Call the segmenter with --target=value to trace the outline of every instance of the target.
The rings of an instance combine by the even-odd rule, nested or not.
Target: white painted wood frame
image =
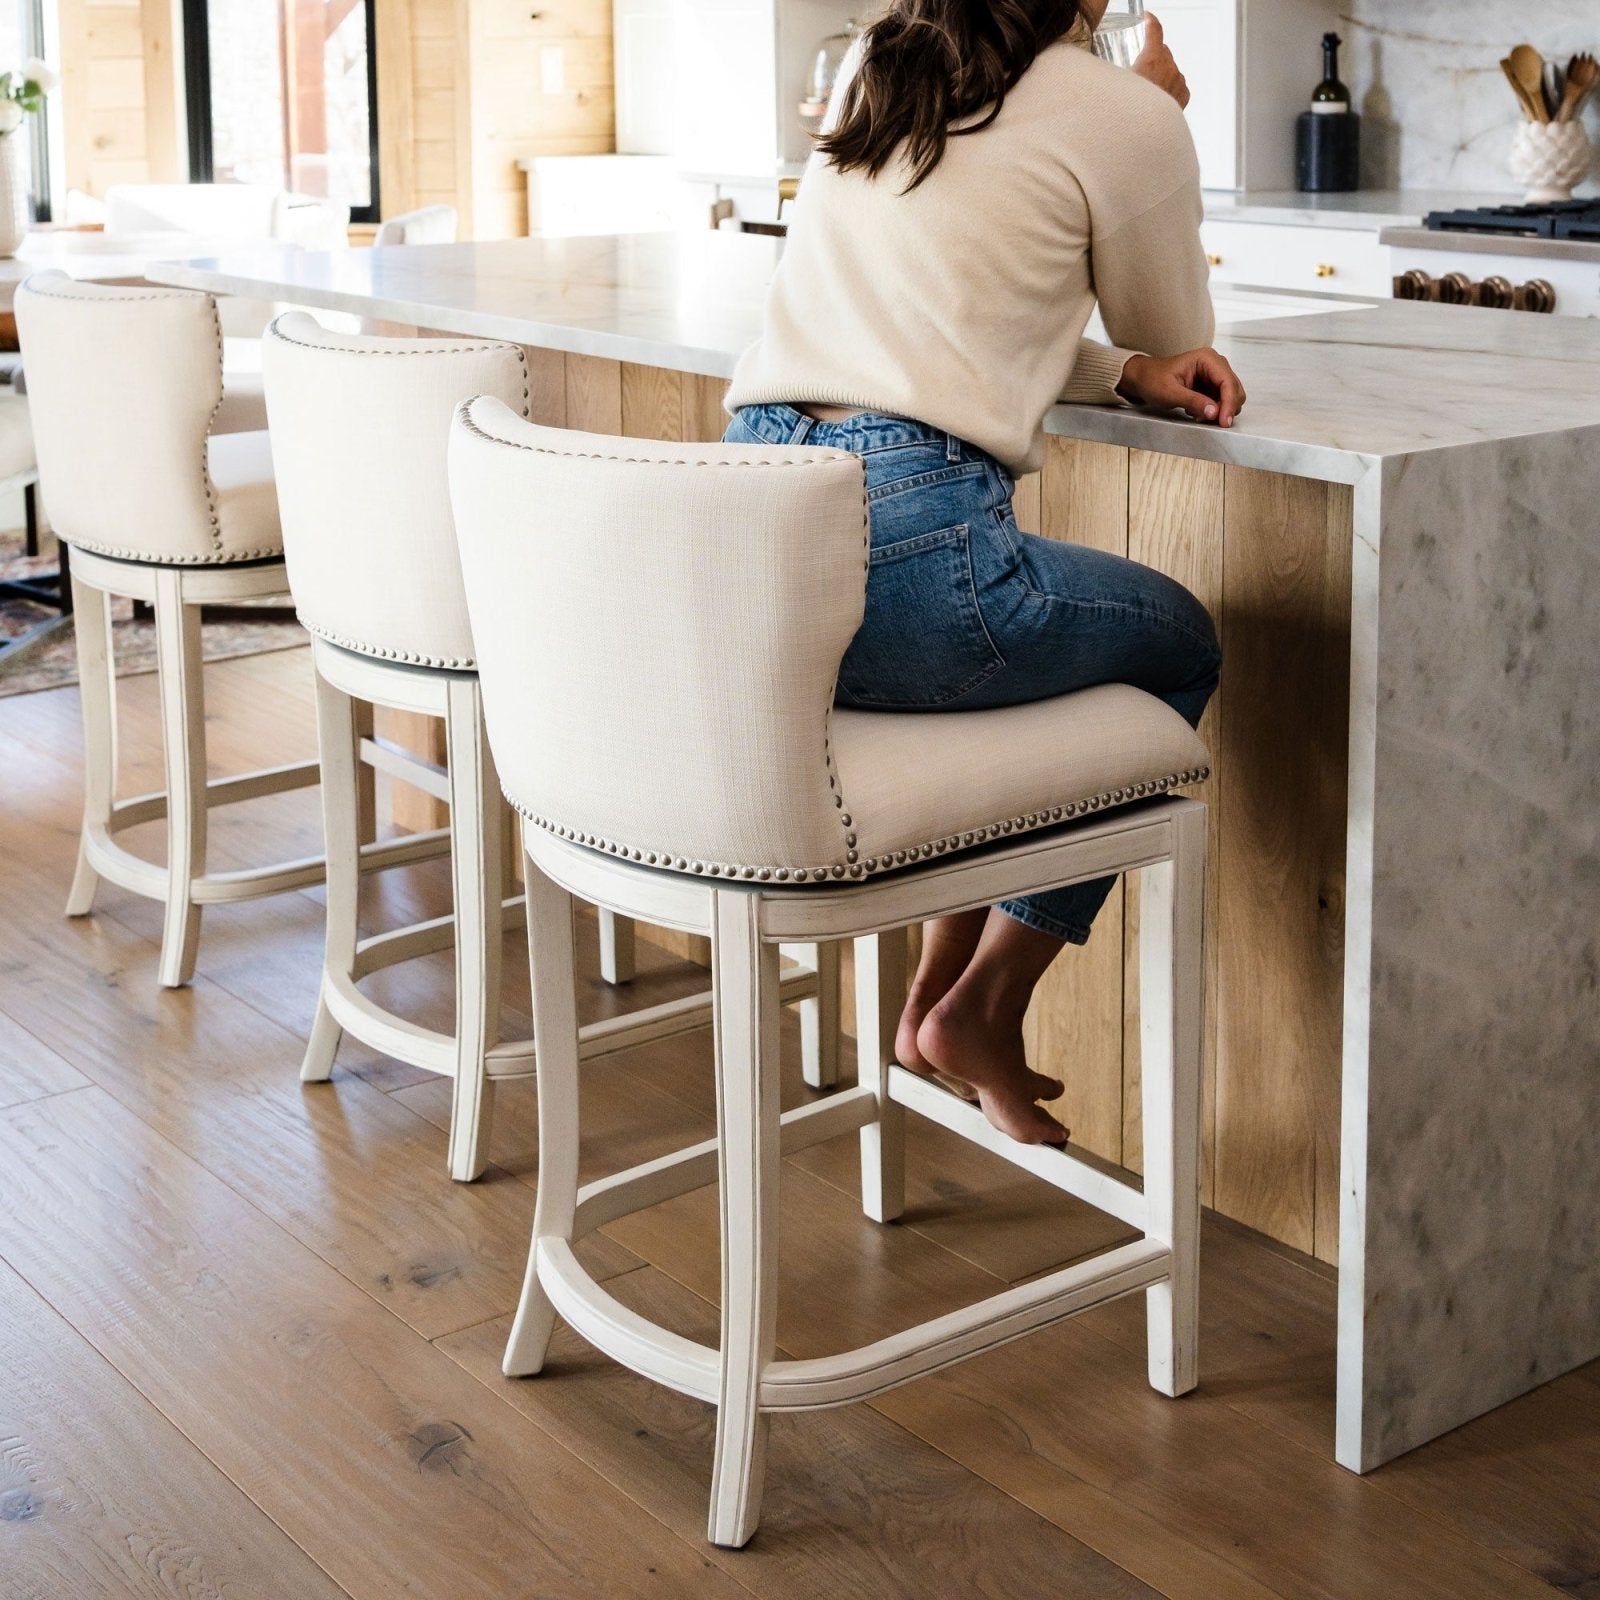
[[[183,986],[194,976],[202,907],[289,891],[324,880],[324,859],[321,855],[255,868],[210,873],[205,866],[208,810],[317,783],[318,763],[306,762],[207,781],[199,607],[206,603],[247,604],[288,596],[282,561],[229,565],[164,566],[114,559],[74,548],[70,564],[85,746],[84,808],[76,868],[66,907],[69,917],[90,914],[101,878],[165,904],[159,980],[166,987]],[[118,801],[115,667],[109,602],[112,596],[128,596],[154,607],[167,790]],[[167,825],[167,865],[150,863],[118,842],[116,836],[132,826],[165,818]],[[416,859],[429,849],[425,841],[409,840],[361,849],[359,870],[368,871]]]
[[[1202,1007],[1206,807],[1188,799],[1163,799],[862,883],[801,889],[699,881],[578,847],[538,829],[524,830],[536,1031],[541,1043],[539,1191],[528,1273],[502,1366],[510,1377],[540,1372],[556,1314],[624,1366],[718,1407],[708,1538],[720,1546],[745,1544],[759,1523],[769,1414],[844,1404],[874,1395],[1123,1295],[1146,1291],[1149,1382],[1173,1397],[1197,1384]],[[1141,870],[1140,985],[1145,1171],[1143,1183],[1080,1150],[1017,1145],[993,1128],[975,1106],[892,1063],[893,1026],[906,991],[905,929],[911,923],[1115,872]],[[864,1210],[880,1221],[903,1211],[903,1115],[915,1111],[1127,1223],[1144,1237],[856,1350],[809,1360],[775,1360],[779,1158],[851,1131],[861,1133]],[[578,1181],[580,1034],[572,1001],[572,897],[712,937],[716,1013],[718,1137],[580,1188]],[[653,1324],[620,1303],[578,1264],[574,1244],[608,1221],[716,1181],[723,1223],[721,1348],[713,1349]],[[855,938],[860,1082],[786,1115],[778,1109],[778,949],[786,940]]]
[[[527,913],[523,897],[506,895],[504,804],[486,736],[476,674],[384,661],[316,640],[313,647],[327,847],[327,935],[317,1012],[300,1072],[304,1081],[327,1081],[344,1031],[389,1056],[454,1081],[447,1168],[456,1181],[473,1181],[485,1169],[494,1080],[535,1073],[534,1041],[501,1039],[499,1028],[501,935],[522,925]],[[429,854],[451,852],[454,914],[362,939],[358,934],[359,773],[366,764],[417,786],[450,807],[450,827],[415,838],[431,841]],[[839,1026],[838,954],[825,946],[807,964],[788,968],[779,986],[782,1002],[800,1004],[806,1079],[820,1085],[837,1077]],[[453,948],[455,959],[455,1028],[447,1033],[406,1019],[378,1004],[358,987],[362,978],[404,961]],[[712,993],[706,991],[592,1024],[581,1030],[580,1056],[591,1059],[702,1027],[712,1019]],[[362,705],[440,717],[446,726],[447,767],[363,734],[356,720]],[[615,984],[633,977],[633,921],[601,907],[602,976]],[[805,945],[794,946],[797,956],[812,955]]]

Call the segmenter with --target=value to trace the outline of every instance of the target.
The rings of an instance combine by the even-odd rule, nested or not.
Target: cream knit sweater
[[[1196,154],[1183,114],[1165,91],[1065,40],[1044,50],[1006,99],[998,120],[983,132],[952,139],[931,177],[907,194],[898,162],[873,179],[811,157],[767,304],[762,337],[740,358],[727,399],[728,409],[773,402],[838,404],[914,418],[979,446],[1016,474],[1037,469],[1044,457],[1043,416],[1057,399],[1110,404],[1130,353],[1175,354],[1210,343],[1215,328],[1199,231],[1202,214]],[[1097,300],[1115,349],[1081,339]]]

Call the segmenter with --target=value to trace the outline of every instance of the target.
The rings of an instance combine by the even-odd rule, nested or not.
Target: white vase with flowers
[[[30,166],[26,126],[27,114],[42,112],[47,95],[55,89],[59,81],[56,72],[39,59],[28,60],[20,69],[0,74],[0,257],[14,257],[30,226]]]

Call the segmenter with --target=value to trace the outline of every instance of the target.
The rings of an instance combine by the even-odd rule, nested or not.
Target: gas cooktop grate
[[[1425,216],[1424,226],[1430,230],[1575,241],[1600,241],[1600,201],[1577,200],[1547,204],[1507,205],[1452,211],[1435,211]]]

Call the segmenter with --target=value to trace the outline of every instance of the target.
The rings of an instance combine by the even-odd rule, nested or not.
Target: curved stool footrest
[[[1139,1240],[853,1350],[826,1357],[768,1362],[760,1376],[760,1411],[767,1412],[825,1409],[866,1399],[1106,1303],[1165,1281],[1169,1276],[1171,1249],[1155,1241]],[[535,1243],[539,1280],[556,1312],[595,1348],[631,1369],[686,1395],[715,1404],[719,1394],[720,1352],[653,1323],[622,1305],[579,1265],[570,1243],[546,1236]]]
[[[719,1352],[648,1321],[622,1304],[594,1281],[578,1262],[569,1244],[559,1239],[542,1238],[534,1244],[540,1283],[557,1313],[595,1347],[618,1362],[688,1396],[716,1404],[719,1384]]]
[[[1140,1239],[875,1342],[834,1356],[771,1362],[762,1374],[759,1405],[764,1412],[829,1408],[868,1398],[1105,1303],[1167,1280],[1173,1253],[1164,1243]]]

